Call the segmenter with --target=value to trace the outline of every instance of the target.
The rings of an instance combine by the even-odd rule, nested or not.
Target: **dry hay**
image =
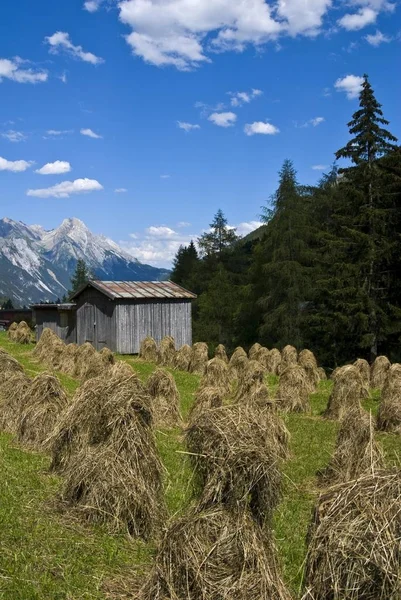
[[[190,372],[195,374],[202,375],[205,373],[207,362],[208,364],[208,347],[206,343],[202,342],[196,342],[192,347],[191,359],[189,369]]]
[[[69,375],[74,376],[76,368],[76,357],[78,349],[78,345],[75,343],[69,343],[64,347],[62,355],[60,361],[61,370],[65,373]]]
[[[327,375],[325,369],[322,367],[318,367],[317,371],[319,375],[320,380],[323,381],[327,380]]]
[[[310,409],[309,397],[310,391],[310,384],[305,369],[298,365],[293,365],[286,368],[281,374],[276,397],[278,407],[282,410],[292,412],[308,412]]]
[[[264,347],[261,347],[256,356],[256,360],[264,367],[266,371],[270,373],[269,366],[270,350]]]
[[[192,406],[189,413],[189,422],[192,423],[202,414],[206,411],[223,406],[223,403],[225,399],[224,391],[219,387],[203,387],[198,390],[195,395],[195,401]]]
[[[255,360],[249,360],[245,369],[241,374],[238,380],[238,385],[235,396],[235,402],[247,402],[260,386],[264,384],[264,380],[265,370],[259,362]]]
[[[52,375],[45,373],[40,373],[33,380],[24,397],[22,409],[17,424],[17,434],[20,442],[32,448],[40,450],[44,448],[46,440],[54,428],[59,419],[61,414],[68,405],[68,399],[66,394],[58,379]]]
[[[75,369],[74,376],[80,379],[83,378],[84,374],[88,367],[88,365],[96,354],[96,350],[90,342],[86,342],[79,346],[76,353],[75,362]]]
[[[371,367],[370,379],[371,387],[375,389],[381,389],[385,383],[387,372],[390,368],[391,364],[389,360],[386,356],[378,356],[374,361]]]
[[[18,328],[18,324],[16,322],[12,322],[7,331],[7,337],[12,341],[16,340],[15,339],[15,333]]]
[[[15,342],[22,344],[28,344],[32,342],[32,331],[28,325],[25,321],[21,321],[18,325],[17,329],[14,331],[13,338]]]
[[[309,548],[306,561],[304,600],[398,600],[401,596],[401,561],[400,542],[401,520],[401,471],[379,471],[374,474],[330,488],[325,494],[321,495],[315,509],[309,533]]]
[[[318,369],[317,361],[313,353],[309,349],[305,349],[300,352],[298,359],[298,364],[305,369],[308,379],[310,386],[309,392],[312,393],[316,391],[318,387],[319,383],[321,379]]]
[[[381,449],[375,441],[374,436],[374,429],[372,418],[364,411],[357,409],[349,412],[343,419],[337,438],[334,453],[327,467],[319,473],[319,482],[324,485],[331,485],[348,481],[355,479],[363,475],[372,474],[379,469],[384,468],[384,458]]]
[[[280,371],[281,365],[282,360],[280,351],[276,348],[273,348],[269,353],[266,366],[267,368],[268,373],[272,375],[278,375]]]
[[[245,351],[242,347],[237,347],[234,351],[231,357],[229,362],[229,366],[230,376],[235,379],[238,379],[241,375],[246,367],[248,363],[248,357]]]
[[[89,353],[88,359],[82,366],[80,373],[80,377],[81,381],[85,381],[94,377],[96,377],[106,372],[114,363],[114,356],[112,352],[107,348],[103,348],[100,352],[96,352],[91,355]]]
[[[150,576],[138,594],[134,596],[137,600],[290,600],[291,596],[284,585],[279,572],[275,548],[270,539],[266,540],[260,529],[247,514],[240,511],[231,511],[221,506],[214,506],[204,510],[193,508],[184,516],[172,522],[166,532],[160,545]]]
[[[49,328],[44,328],[40,338],[33,351],[33,355],[41,361],[55,368],[59,366],[65,346],[62,340]]]
[[[16,433],[16,429],[19,418],[31,386],[32,380],[23,373],[24,372],[16,371],[10,373],[9,377],[0,385],[0,429],[12,433]]]
[[[19,362],[16,359],[6,352],[0,352],[0,384],[7,380],[11,375],[17,372],[23,373],[23,368]]]
[[[236,404],[202,412],[191,424],[186,433],[186,442],[202,489],[201,506],[206,507],[219,503],[233,507],[250,508],[254,518],[261,524],[271,520],[272,513],[280,498],[281,482],[281,474],[279,468],[279,458],[286,455],[288,435],[284,435],[285,429],[277,416],[268,410],[257,409],[246,404]]]
[[[157,363],[159,358],[159,354],[156,342],[153,337],[149,336],[141,341],[139,356],[144,360],[150,362]]]
[[[152,411],[154,422],[156,426],[174,427],[179,426],[182,420],[180,413],[180,396],[173,376],[166,370],[158,368],[150,375],[147,381],[147,389],[152,399]]]
[[[262,349],[262,345],[259,343],[254,343],[249,350],[248,355],[249,359],[252,360],[258,360],[258,354],[261,349]]]
[[[189,345],[185,344],[177,351],[174,360],[174,368],[178,370],[185,371],[187,372],[189,370],[192,353],[192,349]]]
[[[123,360],[118,360],[112,365],[110,370],[108,373],[108,378],[118,378],[124,380],[132,377],[133,376],[137,377],[137,374],[131,365],[127,362]]]
[[[330,395],[327,408],[323,416],[329,419],[342,420],[347,413],[356,409],[360,409],[360,403],[369,396],[369,391],[364,385],[359,370],[353,365],[346,365],[338,370],[335,376],[333,389]]]
[[[298,364],[298,353],[295,347],[291,345],[286,345],[283,349],[281,353],[281,362],[280,366],[278,370],[278,374],[281,375],[287,367],[292,366]]]
[[[387,372],[387,376],[381,394],[381,399],[378,412],[377,423],[378,429],[384,431],[401,433],[401,365],[396,363],[391,366]]]
[[[159,359],[158,361],[160,365],[169,367],[173,367],[176,352],[175,343],[174,339],[170,336],[166,336],[160,341],[159,352]]]
[[[215,358],[218,358],[224,361],[224,362],[228,364],[229,361],[225,347],[223,344],[220,344],[216,347],[215,352]]]
[[[227,364],[219,358],[214,358],[207,362],[205,371],[200,384],[200,388],[209,387],[213,387],[221,389],[225,397],[229,395],[231,391],[231,383]]]
[[[366,388],[369,389],[370,387],[370,366],[367,360],[358,358],[353,364],[357,368],[360,373],[363,382]]]

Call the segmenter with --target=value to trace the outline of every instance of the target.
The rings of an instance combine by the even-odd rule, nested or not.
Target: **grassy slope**
[[[60,485],[60,479],[47,473],[49,462],[48,457],[23,451],[12,441],[11,436],[0,434],[0,566],[0,599],[19,600],[46,598],[71,600],[105,598],[102,588],[104,581],[132,575],[135,570],[143,570],[151,561],[154,550],[153,544],[131,540],[123,535],[111,536],[102,528],[84,527],[72,519],[57,513],[54,500]],[[318,492],[315,486],[315,472],[326,464],[333,449],[338,424],[324,420],[319,416],[326,406],[331,384],[325,381],[312,399],[312,414],[307,416],[292,414],[285,417],[291,436],[292,457],[284,467],[284,490],[283,499],[276,513],[275,531],[286,580],[295,592],[299,587],[305,551],[304,542],[311,511]],[[157,432],[158,447],[166,469],[166,499],[171,514],[181,511],[190,500],[191,470],[179,430]],[[30,357],[30,348],[8,342],[4,334],[0,333],[0,344],[18,359],[32,376],[45,369]],[[173,372],[180,391],[183,417],[187,414],[200,378],[186,373]],[[379,434],[390,463],[397,462],[401,451],[401,439],[393,435]],[[154,365],[126,357],[120,357],[134,365],[143,380],[155,369]],[[74,379],[58,374],[68,391],[72,394],[78,383]],[[374,413],[377,409],[377,393],[376,400],[370,400],[364,407]],[[272,377],[268,379],[272,391],[277,386],[277,379]]]

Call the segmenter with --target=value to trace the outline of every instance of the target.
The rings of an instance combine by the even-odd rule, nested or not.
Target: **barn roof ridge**
[[[108,297],[113,300],[122,299],[195,299],[196,295],[179,285],[169,280],[165,281],[105,281],[92,279],[82,286],[71,296],[70,301],[74,300],[88,287],[93,287]]]

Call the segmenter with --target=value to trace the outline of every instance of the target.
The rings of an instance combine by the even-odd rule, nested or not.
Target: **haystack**
[[[21,321],[18,325],[17,329],[14,332],[14,341],[21,344],[28,344],[32,342],[32,331],[29,326],[25,321]]]
[[[60,361],[60,370],[65,373],[71,376],[74,376],[76,368],[76,357],[78,350],[78,345],[75,343],[69,343],[64,347],[62,355]]]
[[[369,391],[364,385],[359,370],[353,365],[347,365],[339,369],[335,375],[333,388],[330,395],[327,408],[323,416],[329,419],[342,420],[347,412],[360,409],[361,402],[368,397]]]
[[[256,392],[257,388],[264,384],[264,380],[265,370],[259,362],[255,360],[249,360],[246,368],[241,374],[238,380],[238,385],[235,396],[235,402],[244,402],[250,400],[250,397]]]
[[[314,393],[317,389],[321,378],[318,369],[317,361],[313,353],[309,349],[305,349],[300,352],[298,359],[298,364],[303,367],[307,375],[310,387],[309,390],[310,393]]]
[[[195,401],[190,410],[188,419],[190,423],[194,422],[200,415],[209,410],[223,406],[225,395],[221,387],[203,387],[198,390],[195,395]]]
[[[150,576],[136,597],[140,600],[290,600],[291,596],[284,584],[279,573],[276,551],[270,539],[267,542],[260,529],[247,514],[239,511],[231,511],[221,506],[213,506],[205,510],[193,508],[184,516],[172,522],[165,534],[157,554]]]
[[[41,373],[34,378],[23,399],[23,403],[22,410],[19,416],[17,426],[17,433],[19,441],[28,446],[35,449],[40,450],[44,448],[46,440],[54,428],[59,419],[61,414],[66,408],[68,404],[68,399],[66,394],[58,379],[52,375],[45,373]]]
[[[318,370],[319,377],[321,381],[323,381],[327,380],[327,375],[325,369],[322,367],[318,367],[317,372]]]
[[[279,375],[282,360],[280,351],[276,348],[273,348],[269,353],[267,363],[267,370],[269,374],[274,375]]]
[[[174,365],[173,365],[175,369],[187,372],[189,370],[192,353],[192,349],[189,345],[185,344],[177,351],[174,360]]]
[[[160,341],[159,352],[159,359],[158,361],[160,365],[169,367],[173,367],[176,352],[175,343],[174,339],[170,336],[166,336]]]
[[[306,561],[304,600],[398,600],[401,596],[401,563],[400,542],[401,520],[401,471],[379,471],[374,474],[330,488],[325,494],[321,495],[315,509],[309,533],[309,548]]]
[[[241,347],[237,347],[234,351],[231,357],[229,362],[229,366],[230,376],[235,379],[237,379],[240,377],[248,362],[248,358],[245,350]]]
[[[245,404],[236,404],[203,412],[191,424],[186,433],[186,442],[202,489],[201,506],[206,507],[219,503],[232,507],[248,508],[259,523],[271,520],[272,513],[280,498],[281,482],[281,474],[279,468],[279,457],[283,455],[286,441],[282,439],[282,428],[276,426],[277,417],[267,410],[263,411]]]
[[[18,328],[18,324],[16,322],[12,322],[7,331],[7,336],[11,341],[15,341],[15,333]]]
[[[148,336],[141,342],[139,355],[143,360],[154,363],[158,363],[159,354],[156,342],[152,337]]]
[[[229,361],[225,347],[223,344],[220,344],[216,347],[215,352],[215,358],[218,358],[224,361],[224,362],[228,364]]]
[[[88,356],[88,360],[82,364],[82,367],[80,371],[80,377],[81,381],[85,381],[94,377],[96,377],[107,371],[114,363],[114,356],[112,352],[107,348],[103,348],[100,352],[95,352]]]
[[[384,457],[381,449],[374,439],[374,427],[371,417],[364,411],[357,409],[348,412],[343,420],[338,434],[334,453],[327,467],[319,473],[319,482],[324,485],[332,485],[356,479],[362,475],[371,474],[384,467]]]
[[[16,359],[6,352],[0,352],[0,384],[7,380],[12,374],[18,372],[23,373],[23,368],[19,362]]]
[[[227,364],[219,358],[214,358],[207,362],[205,371],[200,384],[200,388],[209,387],[221,388],[222,391],[225,397],[229,395],[231,390],[231,381],[229,376],[229,372]]]
[[[29,397],[28,393],[31,386],[32,380],[20,371],[10,372],[9,376],[0,386],[0,429],[12,433],[16,433],[16,429],[25,401]]]
[[[97,352],[90,342],[86,342],[79,346],[76,353],[75,362],[75,369],[74,376],[80,379],[84,376],[89,364],[90,364]]]
[[[189,369],[191,373],[194,373],[200,375],[204,375],[208,361],[208,347],[206,343],[202,342],[196,342],[192,347],[191,360]]]
[[[281,375],[287,367],[296,365],[298,362],[298,353],[295,347],[291,345],[286,345],[283,349],[281,353],[281,363],[278,372]]]
[[[60,362],[62,353],[64,349],[65,345],[59,337],[49,328],[44,328],[40,338],[33,351],[32,354],[42,362],[44,362],[50,366],[54,366]]]
[[[269,363],[270,355],[270,350],[264,347],[261,347],[258,352],[256,356],[256,359],[265,369],[270,375]]]
[[[158,368],[151,375],[147,381],[147,389],[152,399],[152,412],[155,425],[161,427],[175,427],[179,426],[182,420],[180,412],[180,396],[173,376],[166,370]]]
[[[391,365],[389,359],[385,356],[378,356],[375,360],[371,366],[370,381],[372,388],[377,389],[381,389],[384,385],[387,373]]]
[[[378,413],[377,422],[378,429],[384,431],[401,433],[401,365],[396,363],[391,366],[387,372],[387,376],[381,394],[381,399]]]
[[[259,343],[254,343],[249,350],[248,355],[249,359],[252,360],[258,360],[258,354],[261,349],[262,349],[262,345]]]
[[[282,410],[292,412],[308,412],[310,409],[309,397],[310,391],[310,384],[305,370],[300,365],[293,365],[286,368],[281,374],[276,397],[278,407]]]
[[[365,387],[368,389],[370,388],[370,366],[367,360],[359,358],[353,363],[358,370],[360,374]]]

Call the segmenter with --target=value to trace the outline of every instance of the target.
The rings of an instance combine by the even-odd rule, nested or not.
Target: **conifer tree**
[[[228,226],[228,222],[224,214],[220,208],[216,214],[213,221],[210,225],[210,231],[203,234],[198,240],[198,244],[202,254],[206,256],[215,256],[220,257],[223,250],[234,244],[238,239],[235,229]]]
[[[78,259],[76,266],[75,271],[71,279],[71,289],[68,296],[70,296],[80,289],[81,287],[91,279],[91,273],[83,259]]]
[[[180,246],[174,259],[172,272],[170,276],[170,280],[186,288],[192,289],[192,284],[198,263],[199,263],[199,259],[197,250],[193,241],[192,240],[188,246]]]

